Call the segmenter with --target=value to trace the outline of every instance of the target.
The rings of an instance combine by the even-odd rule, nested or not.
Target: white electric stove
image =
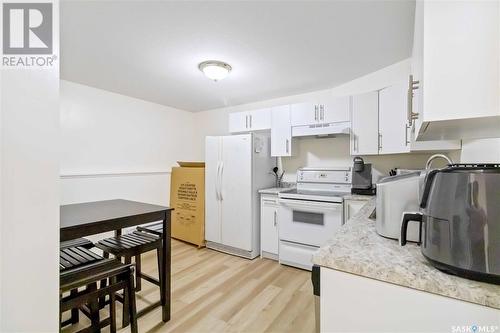
[[[297,171],[297,188],[279,193],[279,202],[280,206],[278,215],[279,223],[279,259],[280,263],[305,269],[312,270],[312,256],[317,249],[326,242],[343,223],[343,197],[351,192],[352,174],[350,166],[343,168],[302,168]]]

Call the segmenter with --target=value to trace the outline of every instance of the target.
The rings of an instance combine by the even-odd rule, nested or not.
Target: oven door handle
[[[343,206],[342,203],[330,202],[307,201],[303,200],[299,200],[280,198],[278,203],[285,205],[285,206],[301,208],[318,208],[324,210],[341,210]]]

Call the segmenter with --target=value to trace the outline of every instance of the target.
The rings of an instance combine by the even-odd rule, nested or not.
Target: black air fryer
[[[372,165],[369,163],[364,163],[364,161],[361,157],[357,156],[353,159],[352,184],[351,194],[374,195],[376,192],[376,190],[372,183]]]
[[[500,164],[451,164],[444,168],[432,170],[427,174],[419,212],[404,213],[401,232],[401,245],[405,245],[407,226],[410,221],[417,221],[420,225],[421,253],[438,269],[463,277],[496,284],[500,284]]]

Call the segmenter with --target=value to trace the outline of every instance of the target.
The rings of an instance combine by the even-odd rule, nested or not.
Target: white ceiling
[[[190,111],[199,111],[329,88],[379,69],[408,57],[411,52],[415,3],[411,1],[242,1],[205,1],[201,2],[181,1],[62,1],[61,6],[61,75],[63,79]],[[227,62],[234,68],[229,77],[219,82],[209,81],[197,68],[198,63],[211,58]]]

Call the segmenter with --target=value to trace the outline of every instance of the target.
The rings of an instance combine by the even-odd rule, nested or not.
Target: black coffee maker
[[[376,195],[376,189],[372,182],[372,165],[369,163],[364,163],[364,161],[361,157],[357,156],[353,159],[352,184],[351,194],[372,195]]]

